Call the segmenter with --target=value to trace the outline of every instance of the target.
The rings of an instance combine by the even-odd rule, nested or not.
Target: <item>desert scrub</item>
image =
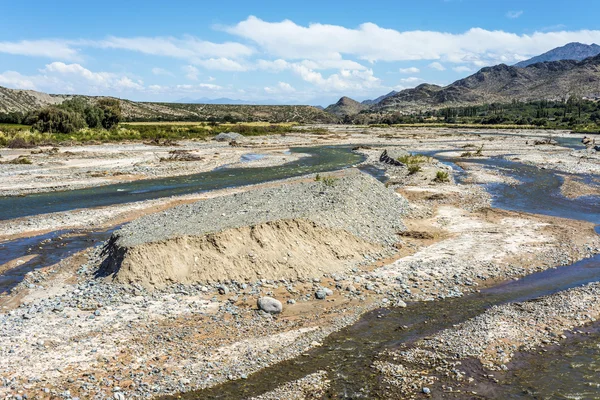
[[[24,165],[28,165],[32,164],[32,161],[27,157],[22,155],[14,159],[4,162],[4,164]]]
[[[475,156],[480,156],[484,155],[482,153],[484,145],[481,145],[475,153]]]
[[[324,176],[319,179],[325,186],[329,187],[333,187],[337,181],[338,179],[338,178],[331,176]]]
[[[412,175],[417,173],[421,171],[422,170],[420,165],[418,164],[412,164],[408,165],[408,171],[409,175]]]
[[[449,182],[449,176],[448,172],[439,170],[439,171],[436,172],[436,176],[434,180],[435,182],[442,183]]]
[[[426,156],[420,155],[414,155],[410,154],[408,155],[402,156],[398,158],[398,162],[399,161],[404,164],[409,166],[412,165],[418,165],[431,162],[431,158]]]
[[[469,151],[465,152],[464,152],[459,156],[464,158],[467,157],[472,157],[473,155],[473,153]]]

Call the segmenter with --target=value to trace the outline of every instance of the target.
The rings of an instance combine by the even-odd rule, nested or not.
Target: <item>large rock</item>
[[[214,140],[221,142],[230,142],[232,141],[239,142],[244,140],[244,136],[238,133],[234,132],[223,132],[225,133],[221,133],[216,136],[215,136]]]
[[[258,299],[257,305],[259,309],[265,312],[272,314],[278,314],[282,312],[282,303],[274,298],[268,297],[262,297]]]

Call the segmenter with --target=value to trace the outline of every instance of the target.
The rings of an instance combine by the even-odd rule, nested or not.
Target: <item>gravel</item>
[[[408,210],[408,202],[371,176],[354,169],[345,172],[343,176],[333,181],[329,187],[325,182],[313,181],[285,184],[275,188],[260,189],[198,202],[173,208],[167,211],[143,217],[127,225],[113,234],[119,247],[129,247],[184,236],[198,236],[227,229],[253,225],[283,219],[305,218],[328,228],[343,229],[365,240],[389,246],[397,242],[397,232],[405,230],[401,220]]]

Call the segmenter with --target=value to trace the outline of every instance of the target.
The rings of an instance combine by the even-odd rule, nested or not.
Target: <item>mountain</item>
[[[567,60],[537,63],[523,68],[501,64],[496,66],[484,68],[472,75],[444,87],[434,85],[424,84],[412,89],[404,90],[383,100],[370,108],[374,111],[393,111],[412,112],[422,109],[496,102],[505,103],[515,100],[523,101],[564,99],[574,95],[586,97],[597,97],[600,93],[600,55],[580,61]]]
[[[337,122],[338,118],[315,107],[304,105],[242,105],[220,104],[196,104],[145,102],[141,102],[119,99],[125,120],[132,121],[152,121],[157,120],[172,121],[220,119],[229,117],[235,120],[245,121],[292,122],[308,123],[312,122],[325,123]],[[51,105],[57,105],[76,96],[92,104],[102,97],[74,95],[57,95],[28,90],[19,90],[0,87],[0,113],[33,111]]]
[[[363,104],[359,102],[348,97],[342,97],[338,102],[327,107],[325,109],[326,112],[339,116],[342,116],[358,114],[359,112],[368,108],[368,105]]]
[[[371,105],[376,104],[387,98],[392,96],[398,93],[399,92],[392,90],[394,91],[389,92],[389,93],[372,100],[366,100],[362,101],[362,104],[367,105]]]
[[[587,58],[596,56],[596,55],[600,54],[600,46],[596,44],[588,45],[576,42],[573,42],[561,47],[556,48],[543,54],[524,61],[519,62],[514,66],[523,68],[537,63],[544,62],[566,60],[570,60],[581,61]]]

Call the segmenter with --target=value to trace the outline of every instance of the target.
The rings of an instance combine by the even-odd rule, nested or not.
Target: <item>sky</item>
[[[92,95],[107,95],[141,101],[176,101],[182,99],[238,99],[252,102],[327,105],[345,95],[360,101],[425,83],[446,85],[471,74],[483,67],[502,63],[512,64],[574,41],[600,44],[600,2],[596,0],[460,0],[296,1],[151,1],[28,1],[0,0],[0,86],[54,93],[72,93]]]

